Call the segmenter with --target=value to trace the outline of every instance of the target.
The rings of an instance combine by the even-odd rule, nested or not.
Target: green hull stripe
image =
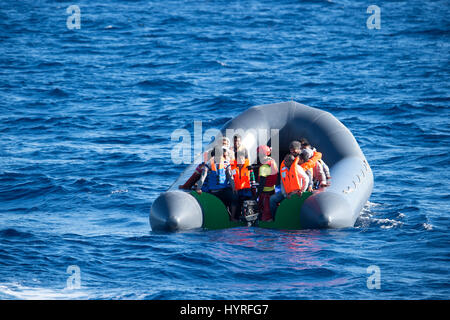
[[[230,220],[228,211],[222,201],[214,195],[204,192],[200,195],[194,191],[190,193],[196,198],[200,205],[202,209],[203,215],[203,223],[202,228],[210,230],[222,229],[242,226],[246,225],[243,222],[233,221]]]
[[[300,221],[300,214],[303,203],[312,193],[310,192],[304,192],[300,198],[297,194],[293,196],[289,199],[286,199],[281,202],[276,212],[275,221],[270,222],[262,221],[259,222],[259,227],[266,228],[280,229],[287,230],[298,230],[302,229]]]
[[[228,211],[222,201],[212,194],[204,192],[200,195],[194,191],[190,192],[197,200],[202,208],[203,216],[203,223],[202,228],[209,230],[213,230],[229,228],[242,226],[246,226],[245,222],[232,221],[230,220]],[[263,228],[267,228],[289,230],[297,230],[302,229],[300,221],[300,213],[303,202],[313,193],[309,192],[304,192],[301,197],[295,195],[288,199],[283,200],[280,204],[276,212],[275,221],[269,222],[263,221],[259,221],[258,226]]]

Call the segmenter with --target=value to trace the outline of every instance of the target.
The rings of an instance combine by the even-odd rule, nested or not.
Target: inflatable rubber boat
[[[233,119],[227,122],[221,130],[223,136],[226,136],[226,132],[243,130],[242,141],[249,151],[251,159],[256,159],[256,150],[259,145],[266,144],[272,146],[272,154],[278,154],[281,159],[288,153],[289,142],[305,137],[322,154],[322,158],[329,166],[332,178],[330,186],[322,188],[283,200],[277,210],[275,220],[270,222],[258,221],[257,227],[291,230],[304,229],[352,227],[371,194],[373,186],[373,174],[367,161],[352,133],[330,113],[295,102],[286,102],[252,107]],[[189,165],[168,190],[160,195],[152,204],[149,220],[153,231],[177,231],[201,228],[210,230],[242,226],[246,226],[245,222],[230,220],[228,212],[223,203],[215,196],[205,192],[200,195],[191,190],[178,190],[178,186],[189,178],[201,160],[202,155],[200,153],[193,164]],[[272,134],[256,134],[265,131]],[[278,164],[281,160],[275,158]]]

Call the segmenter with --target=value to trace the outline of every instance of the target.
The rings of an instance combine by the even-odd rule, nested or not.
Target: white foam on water
[[[63,300],[76,299],[74,300],[87,299],[89,295],[81,289],[68,289],[66,288],[61,290],[36,287],[31,287],[23,286],[17,283],[12,283],[10,284],[0,284],[0,296],[5,296],[9,296],[13,299],[28,300]],[[4,297],[1,299],[5,299]]]
[[[358,218],[357,223],[354,227],[361,228],[366,228],[374,224],[379,225],[383,229],[389,229],[398,227],[403,225],[403,222],[397,220],[385,218],[376,218],[374,212],[370,209],[377,207],[381,205],[373,202],[367,201],[367,202],[361,211],[360,215]],[[401,212],[398,217],[401,219],[406,216]]]
[[[424,226],[425,230],[429,231],[433,229],[433,226],[431,224],[427,223],[423,223],[423,228]]]
[[[128,193],[128,189],[121,190],[119,189],[117,190],[115,190],[111,191],[111,194],[117,194],[124,193]]]

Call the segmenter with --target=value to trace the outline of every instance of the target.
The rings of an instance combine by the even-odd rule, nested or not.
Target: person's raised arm
[[[196,192],[200,194],[203,192],[201,190],[207,175],[209,169],[207,165],[205,165],[203,169],[202,173],[199,180],[197,184]]]
[[[234,180],[231,169],[231,165],[228,165],[225,169],[226,177],[228,180],[230,184],[233,191],[235,191],[235,185]]]
[[[313,176],[311,172],[311,170],[307,170],[306,173],[306,174],[308,177],[308,181],[309,181],[307,185],[307,190],[311,192],[313,189]]]
[[[203,163],[198,165],[194,172],[191,176],[183,185],[179,185],[179,189],[191,189],[200,178],[203,170],[204,165]]]
[[[297,168],[297,170],[299,177],[298,177],[302,182],[302,189],[299,191],[304,192],[307,190],[309,183],[309,178],[308,176],[302,168],[300,167],[301,168]]]
[[[326,186],[327,184],[327,180],[323,165],[323,164],[324,163],[319,161],[317,164],[317,174],[319,178],[318,180],[320,181],[320,186]]]

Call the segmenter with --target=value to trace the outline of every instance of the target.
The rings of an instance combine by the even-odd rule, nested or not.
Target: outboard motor
[[[254,200],[244,200],[243,202],[241,216],[241,220],[247,223],[248,228],[249,227],[253,225],[257,222],[259,213],[258,212],[258,205],[256,201]]]

